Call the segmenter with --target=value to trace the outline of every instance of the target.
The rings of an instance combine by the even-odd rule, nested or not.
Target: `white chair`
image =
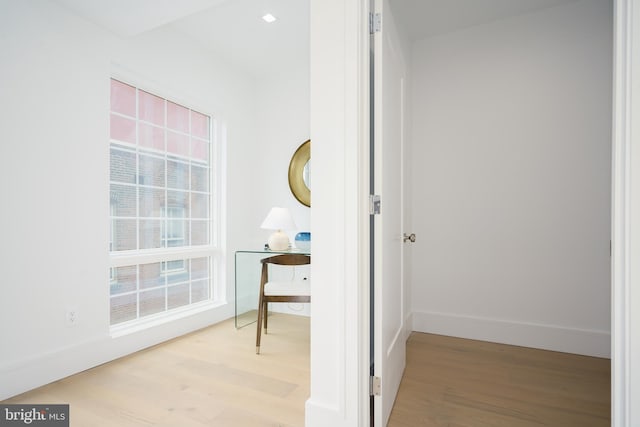
[[[268,276],[270,264],[292,266],[306,265],[310,264],[310,256],[302,254],[283,254],[269,257],[261,260],[262,266],[258,313],[256,345],[256,354],[260,354],[260,349],[262,326],[264,321],[264,326],[265,334],[267,334],[268,306],[269,302],[300,302],[307,303],[311,301],[310,290],[310,284],[309,280],[288,281],[274,281],[270,282]]]

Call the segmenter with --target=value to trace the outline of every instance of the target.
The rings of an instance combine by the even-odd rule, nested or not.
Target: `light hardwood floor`
[[[455,427],[527,427],[532,426],[574,427],[610,426],[610,360],[427,334],[413,332],[408,340],[406,369],[388,427],[446,426]]]
[[[304,425],[304,405],[309,393],[309,317],[274,314],[269,318],[269,334],[262,337],[261,355],[255,355],[255,324],[236,330],[232,319],[39,388],[6,401],[3,403],[70,403],[71,427],[138,427],[142,426],[187,427],[213,426],[218,427],[299,427]]]
[[[213,426],[218,427],[302,427],[304,423],[304,405],[309,393],[309,318],[274,313],[269,322],[270,333],[262,339],[262,355],[255,355],[255,324],[236,330],[230,320],[56,382],[8,400],[3,403],[70,403],[72,427],[134,427],[144,426],[189,427]],[[407,345],[407,367],[388,427],[446,426],[453,427],[527,427],[531,426],[584,427],[610,425],[610,365],[609,360],[413,332]]]

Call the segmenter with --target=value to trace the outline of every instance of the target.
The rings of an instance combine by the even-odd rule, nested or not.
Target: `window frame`
[[[207,116],[209,120],[209,151],[208,155],[209,181],[209,199],[207,216],[209,244],[183,247],[166,247],[147,249],[139,249],[139,242],[136,243],[136,249],[117,251],[112,251],[113,232],[112,227],[113,210],[110,202],[108,216],[110,235],[108,252],[109,260],[109,270],[107,281],[110,286],[117,283],[116,269],[120,267],[135,266],[138,273],[142,264],[161,263],[161,276],[170,275],[186,270],[186,264],[181,268],[166,268],[169,262],[202,258],[208,258],[209,283],[208,288],[209,299],[175,308],[168,308],[169,291],[171,284],[165,282],[165,309],[155,314],[140,316],[139,296],[141,292],[139,272],[135,291],[137,304],[136,311],[136,318],[111,325],[111,310],[109,310],[109,326],[112,335],[120,335],[137,330],[142,326],[167,322],[208,309],[226,305],[226,283],[225,264],[223,247],[225,234],[226,218],[222,208],[226,192],[223,186],[223,154],[225,141],[225,128],[220,118],[195,102],[152,85],[141,83],[139,79],[114,71],[108,80],[110,101],[110,90],[112,79],[133,87],[138,91],[143,91]],[[136,136],[134,144],[113,140],[109,131],[107,149],[111,153],[113,144],[129,149],[136,154],[136,166],[140,149],[138,142],[138,105],[139,99],[136,94]],[[139,229],[140,213],[136,203],[136,240],[139,241]],[[161,153],[165,158],[172,155],[165,150],[141,150],[144,152]],[[162,224],[161,240],[166,241],[166,219]],[[111,180],[109,171],[109,193],[111,193]],[[108,117],[110,123],[112,111],[110,106]],[[139,189],[141,184],[137,181],[134,188]],[[115,296],[109,292],[109,300]],[[112,166],[109,159],[109,170]]]

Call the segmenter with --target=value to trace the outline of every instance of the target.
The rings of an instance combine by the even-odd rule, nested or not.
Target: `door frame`
[[[612,427],[624,427],[638,424],[640,420],[640,373],[631,368],[631,360],[639,360],[640,352],[637,326],[634,332],[632,322],[640,313],[640,295],[630,293],[633,283],[637,288],[640,271],[640,233],[636,226],[640,221],[630,221],[640,210],[640,176],[632,171],[640,171],[640,153],[632,150],[633,143],[640,144],[640,80],[638,76],[640,69],[640,0],[614,0],[614,68],[612,170],[612,238],[611,281],[612,285],[611,302],[611,403]]]
[[[328,180],[315,180],[311,229],[314,234],[313,292],[316,304],[312,306],[311,339],[311,394],[307,403],[306,426],[363,427],[369,423],[369,268],[368,251],[368,218],[369,68],[368,0],[311,0],[311,134],[315,170],[326,171]],[[631,361],[640,360],[640,331],[633,323],[640,315],[640,292],[630,293],[633,284],[640,290],[640,219],[632,223],[631,218],[640,214],[640,150],[632,152],[632,144],[640,145],[640,0],[614,0],[614,77],[612,167],[612,341],[612,427],[626,427],[640,422],[640,365]],[[345,297],[336,303],[335,294]],[[349,262],[335,256],[346,255]]]
[[[311,267],[313,303],[311,307],[310,396],[306,403],[305,422],[306,427],[344,427],[367,426],[369,421],[369,200],[369,55],[368,0],[310,0],[310,134],[314,173],[322,177],[314,185],[312,195],[311,230],[313,237],[313,261]]]

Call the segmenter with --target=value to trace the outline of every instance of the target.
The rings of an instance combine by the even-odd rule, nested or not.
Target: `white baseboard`
[[[202,311],[171,322],[151,327],[128,334],[124,334],[117,336],[106,335],[40,354],[35,355],[19,361],[0,363],[0,401],[17,395],[99,365],[119,358],[143,349],[217,323],[229,317],[231,312],[228,307],[219,307]]]
[[[406,342],[408,339],[410,335],[413,330],[413,312],[409,312],[405,317],[404,330],[404,341]]]
[[[611,358],[611,334],[606,331],[590,330],[562,327],[558,326],[518,322],[496,319],[460,315],[447,313],[427,312],[412,312],[411,318],[414,331],[428,333],[514,345],[605,358]]]
[[[309,398],[305,404],[305,427],[324,427],[328,426],[339,427],[344,425],[345,420],[343,411],[334,406],[321,403]]]

